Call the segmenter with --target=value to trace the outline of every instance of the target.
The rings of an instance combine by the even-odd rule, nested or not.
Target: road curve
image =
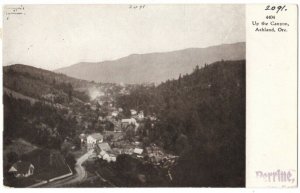
[[[86,179],[87,175],[87,173],[85,169],[82,165],[82,163],[86,161],[91,154],[92,154],[93,150],[90,150],[79,158],[78,158],[74,168],[76,172],[76,174],[72,176],[59,180],[48,183],[42,186],[43,187],[61,187],[72,184],[84,181]]]

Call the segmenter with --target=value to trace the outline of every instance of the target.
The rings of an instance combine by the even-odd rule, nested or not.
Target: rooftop
[[[108,143],[102,143],[98,144],[98,147],[102,150],[108,152],[108,151],[112,151]]]
[[[21,161],[17,161],[19,162],[14,163],[10,169],[9,172],[17,172],[21,174],[26,174],[28,171],[31,164],[30,162]]]
[[[94,133],[90,135],[92,137],[97,140],[102,140],[103,138],[103,136],[99,133]]]

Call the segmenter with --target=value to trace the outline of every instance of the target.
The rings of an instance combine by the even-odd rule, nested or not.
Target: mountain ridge
[[[222,60],[238,60],[245,59],[245,42],[237,42],[239,43],[217,45],[204,48],[189,48],[166,52],[157,52],[142,54],[133,54],[114,60],[109,60],[98,62],[82,62],[74,64],[68,67],[60,68],[53,71],[65,74],[71,77],[91,81],[118,83],[141,83],[152,82],[159,83],[169,79],[177,78],[181,74],[190,73],[196,65],[203,66],[207,63],[210,63]]]

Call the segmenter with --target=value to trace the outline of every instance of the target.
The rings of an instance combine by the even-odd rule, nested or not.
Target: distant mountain
[[[240,60],[245,59],[245,42],[240,43],[226,44],[204,48],[192,48],[169,52],[141,54],[133,54],[116,60],[99,62],[95,63],[85,62],[78,63],[71,66],[55,70],[55,72],[59,72],[69,76],[81,79],[100,82],[122,83],[147,83],[152,82],[159,83],[168,79],[177,78],[181,74],[191,73],[197,64],[200,68],[206,63],[210,63],[222,60]]]

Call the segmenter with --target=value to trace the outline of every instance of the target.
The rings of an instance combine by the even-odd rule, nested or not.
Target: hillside
[[[168,79],[177,78],[181,74],[191,73],[197,64],[201,67],[208,63],[210,63],[222,60],[240,60],[245,59],[245,43],[236,43],[234,44],[226,44],[204,48],[192,48],[170,52],[142,54],[135,54],[115,60],[94,63],[84,62],[67,67],[55,70],[55,72],[59,72],[67,75],[73,77],[86,80],[102,82],[121,83],[145,83],[152,82],[159,83]]]
[[[76,78],[69,77],[63,74],[57,73],[39,68],[36,68],[28,65],[18,64],[8,66],[4,66],[3,69],[4,78],[6,78],[5,75],[10,75],[7,73],[17,73],[24,76],[29,76],[36,79],[41,79],[47,82],[48,83],[54,83],[52,82],[60,83],[64,82],[65,83],[70,82],[73,86],[77,88],[84,87],[93,83],[89,83],[88,81],[76,79]],[[14,77],[9,77],[10,79]]]
[[[42,69],[20,64],[14,64],[16,65],[7,66],[3,67],[3,80],[4,92],[9,94],[14,93],[14,96],[19,97],[23,95],[26,97],[31,97],[35,99],[43,99],[49,102],[62,103],[68,102],[71,98],[78,101],[84,101],[89,100],[87,90],[87,89],[94,84],[87,81],[72,78],[65,75],[56,73]]]
[[[125,110],[130,109],[143,110],[146,115],[157,115],[157,121],[154,126],[149,123],[145,123],[142,133],[144,142],[150,141],[161,145],[166,149],[174,152],[180,156],[178,163],[172,172],[174,185],[179,186],[203,186],[205,187],[244,186],[245,172],[245,60],[239,61],[222,61],[207,65],[201,68],[197,66],[191,74],[180,76],[175,80],[169,80],[161,84],[157,87],[145,87],[141,86],[126,96],[121,96],[116,103]]]
[[[89,122],[84,116],[79,123],[76,118],[86,113],[85,102],[90,100],[85,90],[96,83],[79,80],[49,71],[19,64],[15,65],[3,67],[3,84],[4,128],[3,132],[4,150],[3,166],[4,170],[4,185],[14,187],[25,187],[51,178],[70,173],[69,168],[66,163],[73,169],[72,155],[65,152],[60,154],[62,143],[67,139],[73,140],[77,139],[77,132],[81,132],[85,122]],[[34,175],[27,178],[18,179],[8,171],[15,162],[20,160],[25,161],[29,161],[35,165]],[[91,112],[87,117],[92,115]]]

